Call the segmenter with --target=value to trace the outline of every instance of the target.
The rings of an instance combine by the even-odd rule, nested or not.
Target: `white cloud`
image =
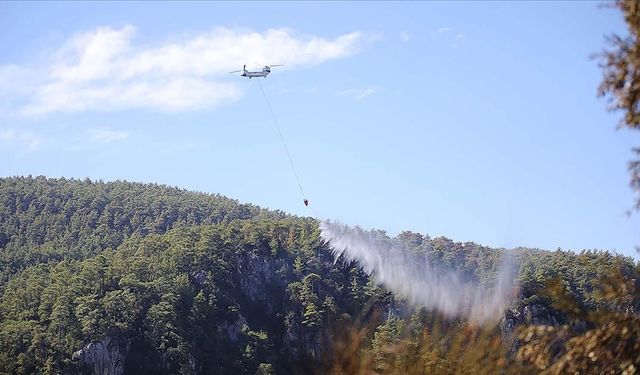
[[[458,33],[455,37],[455,41],[453,45],[454,48],[458,48],[460,45],[459,43],[463,41],[465,39],[465,35],[461,33]]]
[[[18,148],[23,153],[30,153],[35,151],[42,145],[42,139],[32,131],[14,129],[10,128],[8,129],[0,129],[0,148]]]
[[[118,29],[102,26],[92,31],[75,35],[53,53],[51,59],[41,66],[30,68],[25,66],[11,65],[0,66],[0,100],[12,104],[12,110],[26,116],[39,116],[55,112],[76,112],[90,110],[108,111],[135,108],[169,111],[189,110],[219,105],[239,98],[243,92],[237,82],[229,81],[228,71],[240,68],[243,63],[262,62],[269,64],[285,64],[284,70],[316,65],[330,60],[344,58],[357,53],[365,42],[377,39],[375,35],[368,37],[359,32],[345,34],[333,39],[327,39],[316,36],[301,36],[287,29],[269,29],[262,33],[249,31],[221,28],[153,46],[137,45],[133,43],[136,31],[132,25]]]
[[[410,40],[411,38],[411,36],[409,32],[407,31],[403,31],[399,33],[399,38],[404,42],[406,42]]]
[[[461,43],[466,37],[466,35],[462,33],[451,27],[440,27],[432,36],[440,38],[451,41],[452,39],[451,47],[456,48],[460,47]],[[437,35],[442,34],[444,35]]]
[[[101,143],[110,143],[118,141],[127,139],[129,136],[129,132],[113,130],[108,128],[96,128],[89,131],[89,137],[92,142]]]
[[[340,95],[349,96],[353,97],[354,98],[359,101],[363,99],[380,91],[380,88],[377,86],[372,86],[367,88],[359,89],[350,89],[340,92]]]
[[[375,87],[370,87],[360,91],[356,96],[356,99],[361,100],[366,97],[371,95],[377,92],[379,88]]]

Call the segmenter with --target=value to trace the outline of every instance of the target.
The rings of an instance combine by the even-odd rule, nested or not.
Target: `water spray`
[[[501,319],[504,311],[513,300],[513,291],[516,285],[517,266],[504,254],[497,273],[494,284],[490,287],[483,286],[467,277],[459,270],[439,265],[428,261],[427,257],[416,255],[396,240],[390,238],[380,231],[365,231],[359,228],[352,228],[342,224],[328,221],[320,221],[321,238],[327,241],[335,257],[350,262],[354,261],[368,274],[373,275],[375,281],[397,295],[405,297],[410,304],[419,307],[423,306],[441,313],[448,317],[465,317],[474,322],[481,324],[493,322]]]

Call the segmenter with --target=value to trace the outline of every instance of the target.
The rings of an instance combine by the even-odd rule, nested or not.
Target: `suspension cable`
[[[278,122],[270,104],[270,103],[262,86],[259,77],[255,80],[257,81],[264,98],[266,104],[272,117],[275,129],[276,129],[282,144],[287,156],[293,173],[295,177],[298,184],[301,195],[307,206],[307,200],[302,187],[299,176],[297,172],[294,164],[293,159],[287,146]]]

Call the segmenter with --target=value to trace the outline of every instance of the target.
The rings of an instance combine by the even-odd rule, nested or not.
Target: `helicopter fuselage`
[[[253,71],[243,70],[243,74],[241,76],[250,78],[257,77],[267,77],[270,72],[270,69],[263,69],[260,71]]]

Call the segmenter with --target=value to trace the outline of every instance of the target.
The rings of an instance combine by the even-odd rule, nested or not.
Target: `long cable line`
[[[262,86],[259,78],[255,80],[257,81],[264,98],[266,104],[273,120],[274,126],[276,129],[291,166],[292,171],[295,177],[299,187],[299,189],[306,206],[308,207],[308,202],[305,195],[301,184],[300,179],[294,164],[293,159],[287,146],[276,117],[273,111],[269,101],[264,90]]]

